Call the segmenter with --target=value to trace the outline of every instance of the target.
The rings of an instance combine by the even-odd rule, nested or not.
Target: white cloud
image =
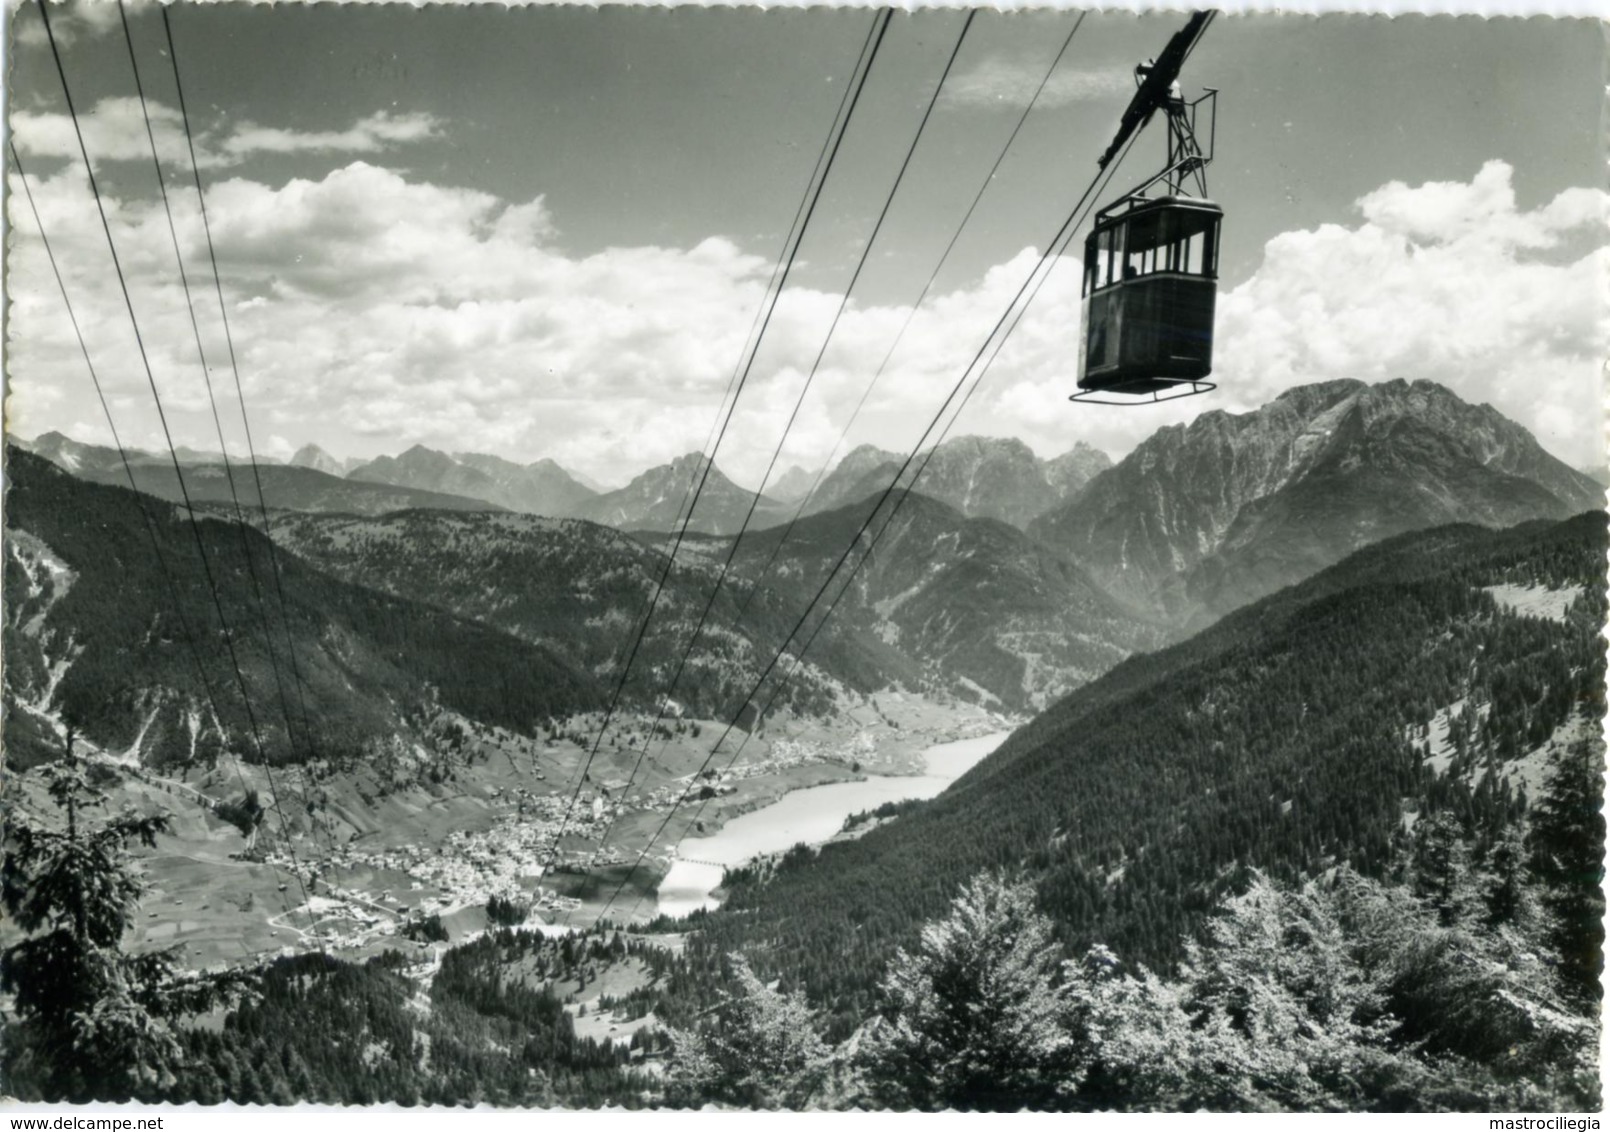
[[[1599,370],[1610,338],[1606,286],[1610,255],[1602,245],[1610,196],[1576,188],[1529,212],[1516,207],[1508,165],[1491,161],[1468,183],[1432,183],[1413,188],[1394,181],[1358,201],[1364,224],[1286,233],[1268,243],[1263,264],[1251,280],[1220,298],[1218,358],[1225,398],[1247,408],[1296,383],[1339,377],[1376,381],[1400,377],[1439,380],[1470,401],[1486,401],[1533,430],[1541,441],[1574,462],[1587,462],[1601,452]],[[1542,255],[1583,236],[1599,246],[1572,256]]]
[[[96,161],[151,161],[150,150],[139,100],[133,96],[103,98],[87,113],[79,113],[79,125],[92,158]],[[68,114],[18,109],[11,116],[13,140],[23,155],[78,161],[81,157],[71,118]],[[181,113],[153,100],[147,104],[153,132],[164,160],[186,154]]]
[[[247,120],[194,134],[196,159],[203,168],[229,167],[257,154],[321,153],[376,154],[399,145],[428,140],[441,134],[441,122],[430,114],[419,112],[396,114],[381,110],[337,131],[298,131],[262,126]],[[111,97],[100,100],[89,112],[79,114],[79,124],[92,159],[96,162],[150,162],[151,154],[140,102],[137,97]],[[63,112],[17,109],[12,114],[13,139],[24,155],[77,161],[81,159],[71,117]],[[167,168],[187,168],[189,155],[180,111],[148,98],[146,106],[160,157]]]
[[[85,2],[66,4],[52,4],[51,30],[58,44],[63,47],[69,46],[82,35],[96,36],[120,27],[118,5],[107,0],[85,0]],[[31,19],[18,28],[15,34],[19,43],[28,46],[45,46],[49,41],[42,21]],[[144,5],[131,3],[127,7],[136,10]]]
[[[223,153],[236,159],[257,153],[331,152],[354,153],[375,153],[394,145],[427,140],[440,134],[439,123],[430,114],[414,113],[395,115],[381,110],[340,131],[297,131],[261,126],[244,120],[219,145]]]
[[[568,256],[554,246],[554,221],[541,198],[513,205],[474,190],[423,184],[358,161],[320,178],[271,187],[239,178],[216,183],[208,198],[253,425],[280,450],[314,440],[337,454],[392,453],[414,442],[530,460],[544,456],[613,483],[703,444],[760,301],[771,264],[718,237],[689,248],[629,247]],[[1269,243],[1260,272],[1221,298],[1217,348],[1218,394],[1142,410],[1073,408],[1079,335],[1077,264],[1059,264],[955,431],[1018,436],[1047,456],[1086,440],[1119,455],[1158,427],[1212,408],[1250,409],[1294,384],[1331,378],[1432,377],[1471,401],[1490,400],[1574,463],[1598,451],[1597,374],[1605,343],[1604,250],[1564,255],[1603,214],[1605,197],[1576,189],[1531,212],[1516,208],[1503,166],[1488,166],[1469,185],[1386,186],[1360,201],[1363,223],[1284,234]],[[1031,248],[920,310],[849,440],[903,451],[912,445],[1037,258]],[[91,419],[86,376],[20,193],[12,193],[12,425],[24,435]],[[145,382],[82,176],[66,171],[35,187],[121,426],[136,444],[157,440]],[[113,200],[113,221],[156,373],[185,444],[216,446],[159,206]],[[778,309],[719,458],[739,482],[757,483],[840,299],[836,294],[791,288]],[[850,304],[778,465],[823,461],[908,310]],[[174,199],[217,388],[232,391],[214,303],[193,199]],[[224,408],[226,427],[236,430],[239,410]]]

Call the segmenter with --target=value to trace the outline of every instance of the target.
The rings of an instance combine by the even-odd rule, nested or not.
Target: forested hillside
[[[57,714],[95,744],[157,762],[211,760],[222,743],[251,759],[258,755],[217,609],[189,523],[169,504],[146,499],[162,555],[158,561],[137,498],[127,490],[83,482],[37,457],[9,450],[5,573],[7,741],[9,757],[26,762],[39,719]],[[394,736],[413,737],[426,720],[445,708],[479,721],[527,731],[541,722],[598,706],[603,696],[595,679],[558,653],[424,604],[375,592],[312,569],[294,554],[281,550],[277,559],[286,603],[281,606],[264,536],[205,518],[198,525],[267,759],[350,758]],[[271,632],[265,634],[257,588],[262,587]],[[288,661],[294,648],[299,687]]]
[[[766,971],[787,973],[846,1020],[866,1014],[878,970],[967,877],[987,868],[1025,869],[1062,934],[1075,945],[1100,942],[1133,959],[1169,965],[1200,918],[1253,866],[1291,882],[1343,863],[1378,876],[1403,855],[1416,819],[1439,811],[1452,816],[1478,851],[1519,827],[1545,765],[1593,758],[1603,709],[1605,516],[1498,532],[1462,527],[1406,537],[1371,550],[1245,611],[1178,647],[1134,658],[1053,706],[940,797],[852,840],[789,858],[767,884],[740,877],[722,911],[708,918],[700,946],[714,956],[741,947]],[[1526,596],[1548,595],[1555,617],[1524,612]]]
[[[936,683],[987,697],[1013,710],[1036,707],[1103,672],[1134,651],[1152,646],[1162,637],[1158,629],[1117,607],[1079,566],[998,519],[969,519],[949,506],[916,492],[893,495],[881,506],[875,498],[802,519],[778,551],[782,531],[774,529],[744,536],[737,557],[737,568],[753,582],[764,570],[769,588],[799,592],[801,603],[818,589],[874,506],[882,507],[867,529],[878,540],[869,560],[859,570],[833,619],[868,626],[926,668]],[[859,547],[845,566],[853,566],[865,553]],[[834,580],[828,598],[836,597],[843,582]]]
[[[1041,704],[1160,639],[1159,631],[1119,610],[1076,566],[999,521],[968,519],[945,505],[914,493],[904,504],[807,656],[809,665],[790,680],[778,703],[811,712],[830,709],[835,683],[863,694],[892,684],[952,693],[1014,711]],[[590,522],[505,515],[461,515],[418,510],[372,519],[334,516],[285,516],[276,523],[276,538],[324,570],[382,590],[446,608],[570,656],[604,680],[616,675],[663,565],[664,539],[645,534],[635,539]],[[783,535],[779,527],[745,534],[692,660],[672,696],[701,715],[729,715],[779,648],[872,506],[869,501],[800,520],[768,569]],[[690,535],[655,612],[626,692],[646,703],[663,692],[732,544],[716,536]],[[790,649],[811,637],[826,601],[807,620]],[[899,497],[893,497],[870,529],[879,532]]]
[[[276,524],[275,538],[323,570],[389,593],[445,608],[566,656],[604,682],[617,680],[664,568],[663,540],[646,536],[641,540],[592,522],[509,515],[460,516],[431,511],[414,511],[370,519],[329,516],[286,516]],[[731,578],[718,595],[709,620],[674,691],[667,687],[715,582],[718,565],[703,543],[692,543],[668,577],[624,691],[630,703],[653,705],[666,693],[699,717],[730,717],[786,637],[806,596],[767,588],[738,616],[746,592]],[[838,687],[867,692],[897,681],[915,685],[921,670],[899,652],[845,619],[823,634],[810,651],[811,665],[791,680],[779,703],[812,714],[833,709]]]

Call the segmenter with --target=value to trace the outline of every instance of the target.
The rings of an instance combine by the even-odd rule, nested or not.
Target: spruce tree
[[[916,952],[898,951],[882,984],[883,1014],[864,1041],[862,1051],[870,1090],[877,1101],[895,1108],[1004,1110],[1061,1107],[1077,1088],[1084,1073],[1084,1053],[1067,1024],[1067,995],[1055,981],[1061,958],[1048,917],[1037,910],[1032,886],[992,872],[975,876],[954,900],[949,915],[924,927]]]
[[[1597,1014],[1602,992],[1600,982],[1603,960],[1605,900],[1602,889],[1606,824],[1603,812],[1604,755],[1601,742],[1595,738],[1581,740],[1568,750],[1555,767],[1544,794],[1535,807],[1527,840],[1531,868],[1543,887],[1542,901],[1551,919],[1551,941],[1559,957],[1561,979],[1567,990],[1587,1013]]]
[[[737,991],[711,1014],[712,1022],[702,1028],[670,1032],[675,1051],[668,1070],[668,1097],[673,1103],[698,1104],[713,1099],[755,1108],[802,1108],[826,1101],[825,1092],[835,1067],[832,1051],[820,1035],[811,1011],[800,992],[785,994],[763,983],[740,954],[728,956]]]
[[[8,1032],[4,1057],[8,1089],[21,1098],[76,1102],[159,1098],[170,1084],[181,1053],[173,1022],[243,988],[244,977],[205,978],[179,973],[179,947],[130,956],[121,948],[143,888],[129,850],[134,843],[153,848],[156,834],[168,828],[165,815],[139,815],[128,809],[91,826],[85,811],[105,804],[104,794],[88,783],[84,766],[72,756],[70,735],[67,759],[41,769],[49,796],[63,817],[60,825],[47,825],[12,806],[9,844],[0,865],[0,904],[27,937],[0,953],[0,989],[13,995],[19,1023]]]

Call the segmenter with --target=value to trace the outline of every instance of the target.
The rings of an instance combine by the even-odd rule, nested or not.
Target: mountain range
[[[1075,500],[1095,477],[1112,465],[1106,454],[1082,442],[1059,457],[1042,461],[1021,440],[964,436],[951,439],[915,458],[901,477],[899,487],[904,488],[918,482],[922,493],[947,503],[969,518],[994,518],[1022,528],[1049,509]],[[851,451],[821,482],[804,507],[806,514],[826,510],[884,491],[899,472],[905,457],[865,444]]]
[[[583,512],[598,494],[578,482],[550,458],[523,465],[487,454],[444,454],[417,444],[397,457],[383,456],[347,471],[347,479],[481,499],[507,510],[563,518]]]
[[[1603,489],[1549,455],[1519,426],[1430,382],[1343,382],[1294,388],[1254,413],[1208,412],[1190,424],[1161,429],[1115,465],[1088,444],[1043,461],[1019,441],[961,436],[934,450],[916,491],[892,493],[870,528],[881,540],[841,603],[843,627],[827,634],[794,703],[803,710],[828,710],[838,689],[865,691],[889,683],[959,695],[1013,711],[1036,710],[1133,654],[1189,634],[1382,538],[1454,522],[1501,526],[1535,518],[1561,518],[1602,504]],[[709,472],[647,649],[670,660],[730,551],[734,568],[702,646],[709,669],[688,694],[701,710],[720,711],[783,637],[900,466],[895,454],[866,445],[847,454],[800,507],[744,490],[697,454],[645,471],[622,488],[595,494],[548,460],[522,465],[491,456],[441,453],[420,446],[332,475],[329,455],[309,445],[289,465],[258,468],[282,544],[313,568],[398,598],[426,603],[572,658],[599,677],[616,661],[616,638],[595,628],[630,624],[643,606],[691,483]],[[121,485],[125,474],[117,453],[48,433],[29,447],[82,480]],[[217,515],[230,490],[221,463],[184,464],[191,496]],[[142,453],[130,456],[140,488],[169,501],[179,496],[171,463]],[[255,507],[255,475],[237,468],[236,489]],[[790,495],[810,487],[803,469],[781,477]],[[755,516],[737,548],[730,541],[752,506]],[[743,624],[738,612],[757,585],[761,596]],[[571,513],[565,522],[535,516],[542,511]],[[785,542],[783,524],[803,510]]]
[[[1163,621],[1183,632],[1202,627],[1240,606],[1312,574],[1363,546],[1403,532],[1456,522],[1503,526],[1538,517],[1561,518],[1604,505],[1604,489],[1544,451],[1531,434],[1487,405],[1470,405],[1436,383],[1338,381],[1294,388],[1255,412],[1237,415],[1214,411],[1154,434],[1076,497],[1033,520],[1029,534],[1078,562],[1137,615]]]
[[[179,452],[184,488],[192,502],[222,512],[237,499],[249,511],[259,507],[259,483],[270,508],[296,511],[378,514],[411,508],[474,511],[499,510],[485,500],[435,491],[350,480],[307,466],[259,462],[255,469],[242,461],[234,461],[228,469],[217,454],[194,453],[182,448]],[[32,453],[89,482],[126,488],[131,473],[139,491],[170,502],[181,502],[180,477],[169,455],[130,450],[127,470],[117,449],[73,441],[58,433],[47,433],[28,443],[12,440],[13,446]]]
[[[584,518],[623,530],[674,531],[690,487],[711,462],[696,452],[645,470],[619,489],[596,491],[548,458],[524,466],[495,456],[470,453],[449,454],[417,445],[397,456],[383,456],[367,462],[339,462],[313,445],[302,448],[291,463],[360,481],[484,500],[503,509],[546,516]],[[994,518],[1022,527],[1046,510],[1076,497],[1112,461],[1103,453],[1082,443],[1055,459],[1040,460],[1019,440],[967,436],[949,440],[925,456],[922,492],[952,506],[968,518]],[[753,505],[752,530],[783,524],[797,513],[813,514],[856,503],[887,488],[904,457],[868,444],[852,450],[821,479],[796,465],[775,478],[757,502],[754,493],[736,484],[717,467],[711,468],[688,530],[705,534],[735,534]],[[901,483],[910,485],[916,461]]]
[[[245,952],[340,947],[272,961],[262,994],[185,1040],[186,1098],[310,1098],[599,1103],[656,1095],[646,1074],[620,1093],[598,1069],[655,1067],[669,1025],[696,1018],[728,1035],[734,984],[773,1021],[782,1001],[801,1039],[874,1050],[917,1012],[872,1021],[902,994],[964,1005],[919,1016],[1008,1036],[1007,1075],[1027,1033],[1002,999],[1071,1005],[1076,1044],[1099,1035],[1090,1105],[1104,1107],[1186,1046],[1211,1105],[1349,1103],[1478,1107],[1549,1095],[1514,1073],[1520,1041],[1540,1067],[1587,1082],[1586,1060],[1547,1034],[1598,1034],[1607,524],[1602,490],[1496,412],[1427,382],[1335,382],[1293,389],[1258,410],[1160,430],[1115,465],[1085,445],[1047,462],[1018,442],[961,437],[890,489],[900,461],[874,446],[857,449],[821,480],[795,467],[759,497],[693,454],[600,493],[555,466],[419,448],[350,466],[309,445],[288,464],[235,469],[233,488],[274,505],[273,524],[237,523],[222,459],[190,450],[168,457],[121,453],[50,435],[5,449],[3,744],[14,776],[69,751],[99,750],[87,773],[183,819],[154,855],[133,940]],[[1015,731],[935,799],[889,802],[848,818],[839,837],[727,870],[719,908],[623,935],[600,915],[590,937],[493,930],[527,915],[634,889],[652,900],[662,853],[701,863],[670,824],[669,797],[725,798],[715,822],[820,773],[833,734],[834,779],[859,774],[859,742],[896,731],[914,750],[952,695],[1010,713]],[[765,762],[700,782],[707,719],[733,717],[751,735],[790,711],[814,725],[776,730]],[[308,893],[367,909],[344,938],[296,929],[281,858],[301,832]],[[559,805],[565,815],[541,889],[528,864]],[[707,490],[681,537],[669,539],[690,483],[707,475]],[[872,698],[886,690],[919,720],[915,735]],[[607,746],[591,722],[619,697],[619,725]],[[665,763],[649,756],[654,735],[689,735]],[[697,1062],[675,1034],[667,1080]],[[592,831],[568,821],[589,782]],[[452,1089],[415,1086],[416,1060]],[[831,619],[807,606],[819,588],[835,601]],[[587,850],[609,804],[612,839]],[[1258,1086],[1219,1093],[1218,1075]],[[824,586],[842,559],[854,580]],[[19,777],[21,806],[43,784]],[[1315,1069],[1341,1086],[1314,1094]],[[875,710],[889,731],[859,733]]]

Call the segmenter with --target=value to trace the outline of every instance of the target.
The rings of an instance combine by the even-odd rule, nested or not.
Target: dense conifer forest
[[[144,885],[136,862],[167,822],[100,808],[116,772],[57,750],[40,769],[62,822],[20,815],[9,831],[0,895],[24,937],[0,954],[0,980],[16,1004],[0,1067],[14,1095],[34,1099],[442,1104],[1047,1109],[1405,1110],[1596,1107],[1602,927],[1605,516],[1496,531],[1451,527],[1385,542],[1159,653],[1138,656],[1054,705],[933,802],[892,804],[846,823],[865,835],[729,873],[723,908],[626,936],[609,924],[557,940],[516,926],[528,909],[500,898],[483,935],[455,944],[441,918],[406,947],[359,961],[307,953],[224,971],[185,971],[176,950],[123,950]],[[318,585],[319,607],[350,640],[408,645],[411,631],[472,646],[481,630],[446,614],[297,572],[291,587]],[[81,603],[84,631],[131,616],[154,626],[145,646],[175,680],[184,666],[157,608],[119,609],[113,593],[81,580],[50,594],[8,560],[8,596]],[[58,476],[25,481],[20,504],[43,527]],[[74,695],[118,692],[104,663]],[[611,1012],[608,1036],[580,1034],[587,1009]],[[134,570],[139,548],[111,538],[102,550]],[[1514,604],[1552,593],[1552,613]]]
[[[277,554],[286,606],[270,573],[270,544],[257,530],[243,530],[233,524],[203,518],[198,525],[208,564],[206,569],[189,523],[175,506],[144,499],[161,550],[158,562],[138,497],[127,490],[86,483],[26,452],[8,453],[7,527],[42,541],[75,574],[65,585],[55,578],[30,579],[14,555],[6,556],[5,593],[9,610],[50,601],[50,629],[76,652],[57,692],[63,713],[87,737],[104,746],[126,748],[154,709],[145,749],[154,761],[211,760],[219,751],[219,734],[205,722],[193,733],[187,712],[216,703],[223,730],[254,759],[258,756],[206,572],[210,570],[255,712],[267,760],[282,762],[319,755],[338,760],[360,757],[371,739],[392,734],[440,706],[493,725],[529,731],[552,719],[603,705],[604,693],[596,680],[559,654],[428,605],[371,591],[311,568],[289,552]],[[280,666],[287,667],[286,633],[295,646],[302,688],[286,691],[296,734],[288,734],[268,650],[276,649]],[[39,664],[32,640],[22,632],[6,633],[6,661],[25,672]],[[8,723],[7,742],[28,758],[26,733],[13,734]],[[256,588],[264,590],[272,634],[264,633]],[[53,588],[38,596],[30,592],[40,581]]]
[[[1414,814],[1452,813],[1478,857],[1520,827],[1529,800],[1495,770],[1579,720],[1590,739],[1572,746],[1569,758],[1586,758],[1603,711],[1605,517],[1597,515],[1497,532],[1458,527],[1395,539],[1246,610],[1179,647],[1135,658],[1049,709],[937,799],[857,839],[784,861],[763,885],[738,877],[722,910],[706,919],[696,945],[712,962],[733,949],[752,954],[764,975],[781,976],[833,1011],[840,1035],[872,1006],[876,981],[892,950],[944,906],[959,884],[979,869],[1022,869],[1066,942],[1078,948],[1099,942],[1154,966],[1176,962],[1189,932],[1256,867],[1290,883],[1345,863],[1370,877],[1390,877],[1410,842]],[[1483,588],[1505,583],[1580,590],[1563,623],[1508,612]],[[1427,764],[1428,730],[1439,712],[1463,704],[1451,714],[1452,762],[1443,774]]]

